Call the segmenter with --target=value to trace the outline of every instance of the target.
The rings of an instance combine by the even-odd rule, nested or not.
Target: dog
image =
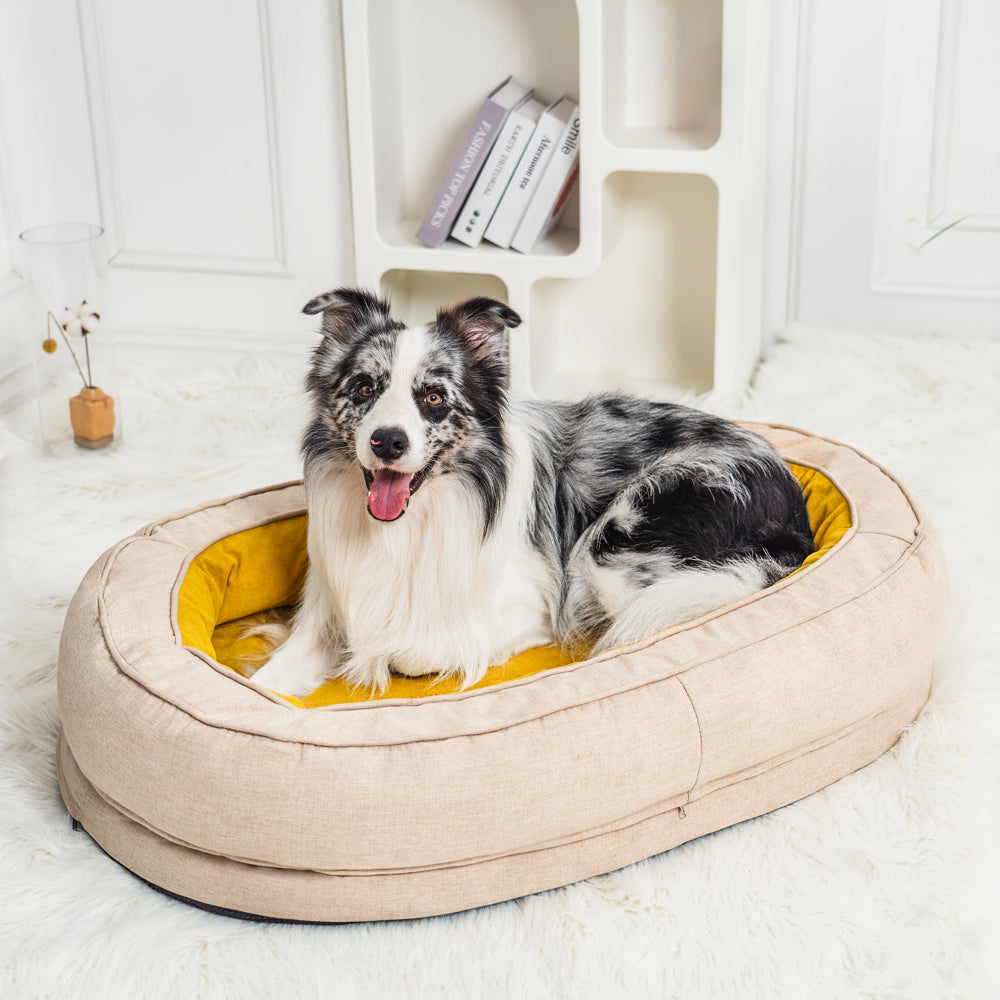
[[[457,676],[466,688],[518,651],[551,643],[598,653],[631,643],[734,602],[789,575],[814,548],[802,489],[779,454],[759,436],[728,421],[688,407],[605,393],[574,402],[508,401],[507,336],[522,320],[508,305],[482,296],[438,310],[434,323],[412,327],[393,319],[388,301],[362,289],[341,288],[313,298],[302,311],[322,315],[322,339],[313,353],[306,383],[312,409],[302,446],[308,517],[308,573],[288,637],[254,676],[257,683],[282,694],[303,695],[335,675],[356,686],[382,692],[393,674]]]

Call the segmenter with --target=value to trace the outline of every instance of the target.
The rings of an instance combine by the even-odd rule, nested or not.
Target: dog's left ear
[[[437,314],[437,326],[441,329],[447,329],[459,335],[468,346],[475,361],[480,361],[497,351],[502,345],[502,335],[507,328],[516,328],[522,322],[520,316],[506,304],[486,297],[476,297],[451,307],[440,309]]]
[[[342,343],[347,343],[364,330],[391,319],[389,302],[364,289],[340,288],[319,295],[309,301],[303,308],[302,312],[311,315],[323,312],[322,332],[324,336],[329,336]]]

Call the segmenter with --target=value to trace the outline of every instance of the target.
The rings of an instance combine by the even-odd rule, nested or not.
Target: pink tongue
[[[408,500],[412,475],[380,469],[375,472],[368,496],[368,508],[372,515],[381,521],[393,521],[405,511]]]

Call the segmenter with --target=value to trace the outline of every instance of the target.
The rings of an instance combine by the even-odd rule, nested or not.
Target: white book
[[[452,237],[471,247],[479,245],[521,158],[530,141],[545,106],[539,100],[529,97],[523,103],[512,110],[498,136],[489,156],[486,160],[451,232]]]
[[[531,90],[509,76],[491,92],[482,103],[479,112],[469,129],[438,189],[417,234],[418,239],[432,247],[440,246],[448,237],[460,210],[511,109],[522,102]]]
[[[550,105],[542,114],[526,150],[523,155],[485,233],[485,238],[500,247],[509,248],[533,193],[535,185],[545,169],[557,143],[564,132],[570,116],[576,106],[574,101],[564,97]]]
[[[534,186],[533,193],[511,244],[512,248],[522,253],[530,253],[540,240],[554,228],[566,204],[579,173],[579,151],[580,123],[579,106],[574,106],[572,113],[541,177]]]

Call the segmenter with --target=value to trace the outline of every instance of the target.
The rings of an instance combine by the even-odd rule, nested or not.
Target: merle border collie
[[[617,395],[597,395],[578,402],[508,401],[507,330],[518,326],[521,318],[504,303],[481,297],[439,310],[433,324],[411,327],[393,319],[388,302],[367,291],[343,288],[315,297],[303,312],[322,315],[322,342],[315,348],[306,382],[313,413],[302,443],[307,504],[309,566],[303,596],[286,640],[255,675],[255,681],[278,692],[301,696],[337,674],[355,686],[384,691],[392,674],[458,676],[465,687],[479,681],[489,667],[524,649],[552,643],[598,653],[654,634],[765,588],[797,568],[814,547],[802,491],[785,462],[766,441],[744,428],[692,408]]]

